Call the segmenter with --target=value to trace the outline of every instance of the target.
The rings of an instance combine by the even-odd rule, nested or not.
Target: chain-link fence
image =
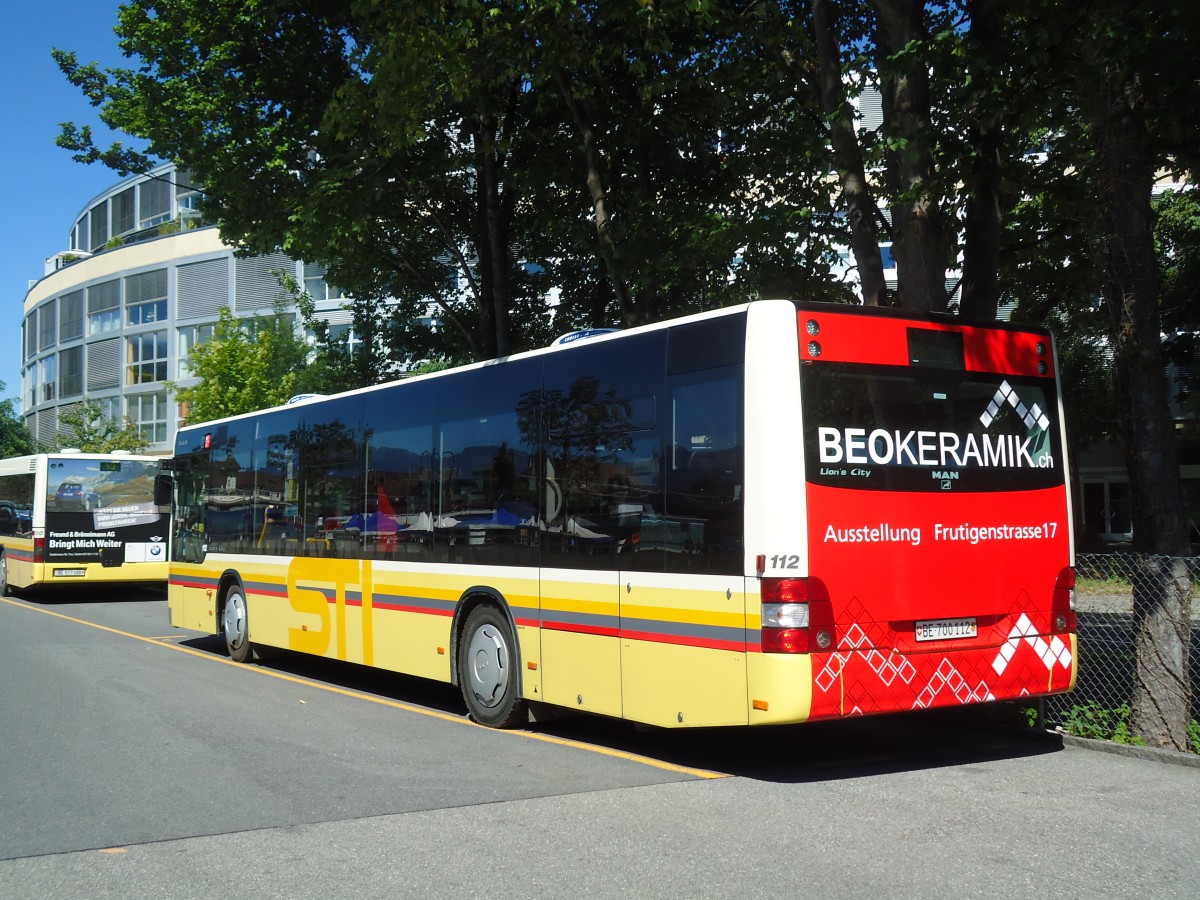
[[[1076,689],[1070,694],[1048,698],[1044,705],[1045,724],[1092,737],[1106,737],[1123,731],[1132,697],[1135,667],[1135,650],[1132,618],[1134,585],[1141,579],[1150,578],[1143,557],[1130,553],[1077,555],[1077,602],[1079,672]],[[1191,652],[1192,718],[1200,721],[1200,596],[1192,604]],[[1194,593],[1200,573],[1200,557],[1186,560],[1191,573]]]

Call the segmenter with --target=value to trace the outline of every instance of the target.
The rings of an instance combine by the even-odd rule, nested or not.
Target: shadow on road
[[[967,709],[951,711],[927,711],[796,725],[755,728],[639,731],[622,723],[606,734],[594,723],[578,719],[555,730],[561,736],[633,752],[681,765],[773,782],[796,783],[847,779],[911,770],[922,770],[1038,755],[1063,749],[1061,739],[1048,733],[996,724],[992,710]]]
[[[760,728],[705,728],[672,730],[640,727],[623,721],[579,714],[527,726],[529,732],[651,758],[664,763],[768,781],[794,783],[863,777],[902,771],[931,769],[1051,753],[1062,749],[1062,739],[1049,733],[1015,726],[1010,707],[1002,704]],[[274,671],[466,719],[465,707],[457,687],[357,665],[268,648],[260,653],[255,664]],[[209,636],[185,641],[183,645],[219,656],[225,656],[222,638]]]
[[[82,604],[100,604],[122,602],[166,602],[166,586],[152,586],[121,584],[104,585],[84,584],[64,584],[15,589],[11,592],[17,599],[44,606],[62,606]]]

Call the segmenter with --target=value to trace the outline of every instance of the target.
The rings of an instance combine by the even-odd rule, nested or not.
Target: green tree
[[[7,458],[25,455],[36,452],[36,446],[32,433],[18,415],[12,398],[0,399],[0,458]],[[4,391],[5,387],[4,383],[0,381],[0,392]]]
[[[1178,329],[1195,303],[1178,295],[1164,306],[1163,255],[1155,250],[1154,182],[1166,171],[1196,173],[1200,135],[1190,110],[1200,98],[1189,47],[1200,35],[1200,9],[1163,0],[1138,3],[1030,4],[1024,16],[1040,25],[1034,57],[1045,61],[1037,79],[1046,86],[1033,95],[1039,115],[1054,126],[1041,129],[1039,152],[1028,166],[1014,244],[1024,252],[1008,284],[1021,287],[1024,314],[1038,308],[1070,326],[1074,341],[1092,335],[1107,349],[1112,411],[1096,418],[1107,421],[1124,450],[1130,480],[1135,550],[1142,554],[1144,577],[1138,578],[1134,601],[1137,666],[1131,724],[1151,745],[1184,748],[1189,717],[1189,665],[1191,582],[1185,557],[1189,553],[1188,526],[1180,477],[1176,427],[1168,406],[1163,335]],[[1030,258],[1026,248],[1033,248],[1042,259]]]
[[[178,160],[208,191],[205,213],[230,241],[258,253],[277,249],[321,264],[375,319],[390,356],[398,360],[490,358],[539,345],[570,327],[651,321],[769,293],[788,296],[837,294],[828,242],[807,240],[816,222],[831,221],[824,161],[797,155],[779,123],[795,115],[792,105],[775,103],[778,77],[751,54],[737,54],[736,24],[692,0],[631,4],[457,1],[437,4],[367,0],[343,4],[224,0],[141,0],[121,6],[117,32],[139,68],[104,71],[57,51],[61,68],[98,106],[106,124],[146,140],[146,152],[95,147],[89,127],[65,126],[59,142],[82,159],[132,173],[159,157]],[[546,306],[551,286],[560,289],[557,306]]]
[[[331,277],[364,302],[389,296],[399,322],[420,319],[432,302],[447,327],[429,343],[452,355],[483,358],[512,352],[508,315],[513,301],[508,281],[515,267],[509,236],[519,210],[520,181],[505,177],[505,161],[534,136],[522,125],[528,95],[521,90],[520,57],[508,63],[515,44],[479,1],[441,4],[362,2],[347,4],[177,0],[143,0],[121,6],[118,28],[123,49],[143,62],[141,69],[103,72],[58,53],[63,70],[101,106],[105,122],[148,141],[145,155],[117,145],[102,151],[92,145],[89,128],[66,127],[61,142],[89,161],[100,160],[122,171],[143,170],[151,158],[179,159],[209,191],[205,215],[218,222],[226,239],[257,253],[281,248],[295,257],[328,264]]]
[[[186,422],[202,422],[283,404],[298,392],[301,368],[306,364],[307,344],[295,335],[291,317],[280,309],[272,316],[239,321],[227,307],[221,309],[212,338],[192,350],[189,360],[192,373],[201,380],[195,385],[182,387],[172,383],[167,385],[185,411]]]
[[[69,447],[89,453],[104,453],[121,450],[136,452],[146,449],[151,443],[136,423],[129,416],[118,422],[109,417],[96,401],[87,401],[70,406],[59,415],[60,432],[57,450]]]

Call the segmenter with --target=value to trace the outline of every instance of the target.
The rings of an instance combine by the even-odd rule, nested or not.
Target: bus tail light
[[[35,537],[33,541],[33,562],[37,564],[45,563],[45,538]]]
[[[1055,633],[1074,633],[1077,627],[1076,612],[1076,570],[1072,567],[1064,567],[1059,574],[1055,584],[1052,601],[1052,626]]]
[[[765,653],[806,653],[830,649],[835,641],[831,605],[827,602],[811,596],[809,579],[786,579],[762,578],[761,583],[761,650]]]

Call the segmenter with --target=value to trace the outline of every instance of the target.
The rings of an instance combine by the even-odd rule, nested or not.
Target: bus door
[[[627,717],[662,725],[714,725],[747,722],[745,596],[742,569],[743,500],[742,382],[740,365],[669,374],[663,401],[665,446],[645,449],[641,458],[661,457],[660,509],[642,508],[633,552],[621,555],[620,587],[624,710]]]
[[[609,341],[586,342],[547,356],[540,401],[543,455],[539,525],[541,548],[542,679],[545,700],[571,708],[622,716],[621,569],[636,556],[643,516],[661,514],[661,474],[660,399],[666,343],[666,331],[658,330],[622,340],[618,353]]]

